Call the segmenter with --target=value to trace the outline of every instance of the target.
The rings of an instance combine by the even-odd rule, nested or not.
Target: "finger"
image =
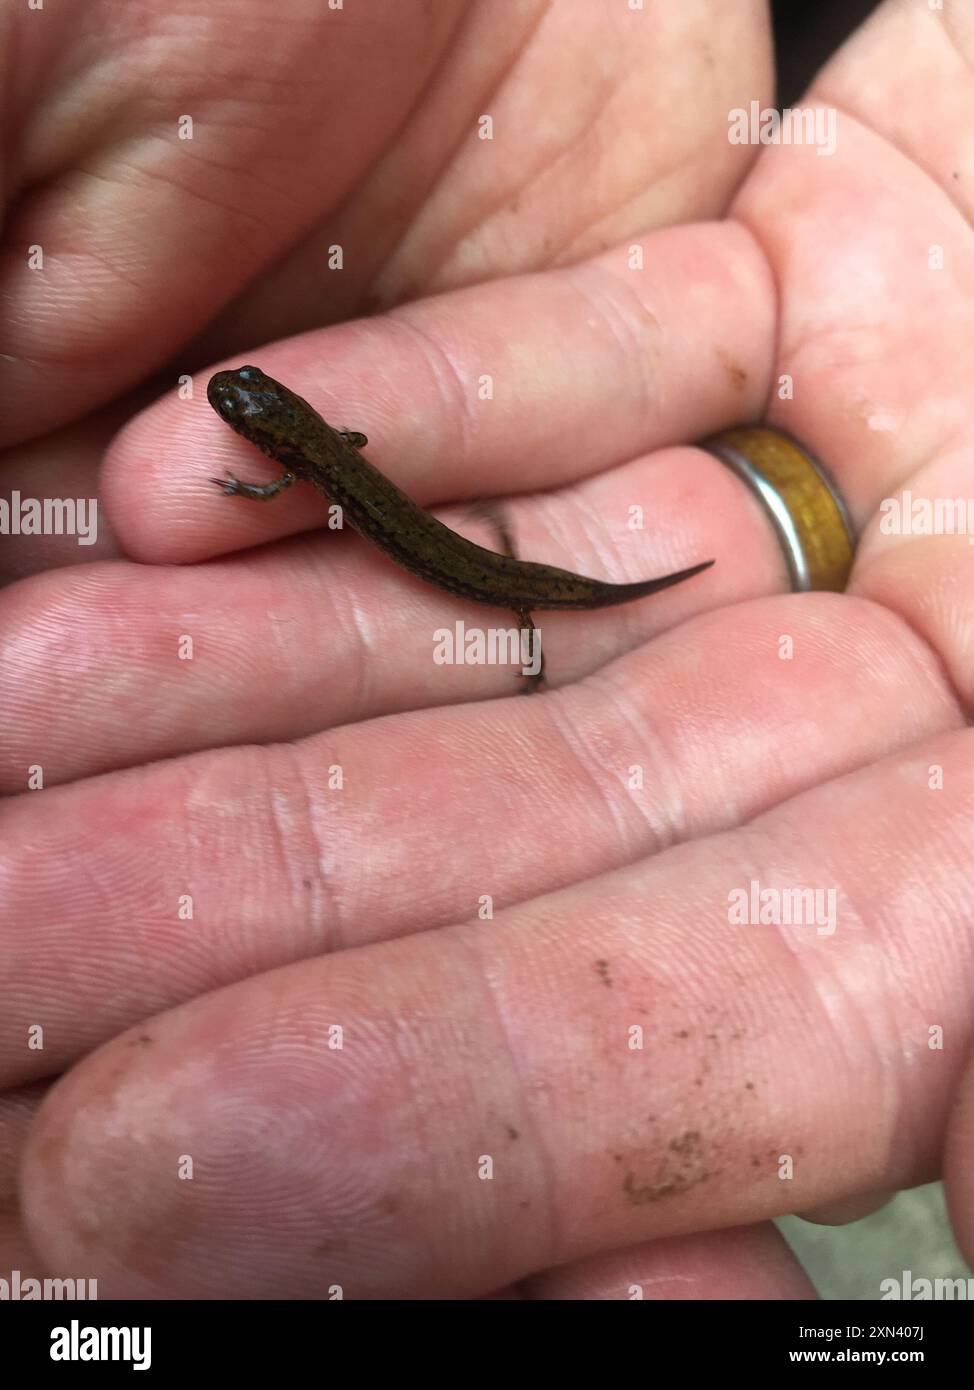
[[[341,1285],[349,1296],[480,1294],[564,1262],[644,1240],[743,1224],[822,1205],[848,1193],[925,1181],[938,1167],[944,1123],[971,1040],[971,888],[955,867],[971,853],[974,744],[964,730],[793,798],[752,824],[516,907],[494,919],[286,967],[187,1004],[89,1057],[53,1090],[30,1137],[23,1188],[29,1234],[47,1260],[69,1262],[83,1249],[112,1291],[253,1296],[272,1283],[278,1298]],[[757,885],[835,885],[834,916],[791,923],[734,925],[730,894]],[[916,929],[930,900],[939,904],[936,934]],[[931,763],[952,770],[942,791],[927,785]],[[178,1181],[185,1154],[195,1163],[193,1183]],[[120,1181],[106,1191],[102,1173],[109,1160]],[[869,854],[861,852],[861,826],[872,826]]]
[[[966,349],[974,329],[974,258],[968,222],[957,205],[949,142],[915,165],[906,153],[916,141],[892,142],[841,113],[834,157],[820,160],[810,147],[770,148],[743,187],[733,209],[764,246],[781,288],[778,372],[801,385],[790,400],[773,399],[768,418],[797,436],[827,463],[858,520],[861,534],[849,590],[891,608],[926,637],[967,704],[971,689],[971,625],[966,595],[970,569],[970,492],[972,431]],[[857,65],[839,61],[830,69],[824,85],[844,90],[851,80],[860,90],[852,109],[869,107]],[[862,42],[868,51],[883,28],[874,25]],[[927,366],[921,375],[915,370],[918,352]],[[930,179],[939,172],[949,196]],[[898,119],[887,114],[882,126],[895,128]],[[931,244],[942,254],[942,261],[930,259]],[[867,281],[852,269],[869,266]],[[791,210],[788,219],[777,215],[783,204]],[[869,206],[869,217],[849,210]]]
[[[643,1299],[659,1301],[740,1300],[791,1300],[816,1298],[815,1290],[782,1236],[770,1222],[650,1242],[564,1266],[521,1282],[518,1289],[523,1297],[538,1300],[622,1300]]]
[[[953,1101],[948,1127],[944,1158],[944,1176],[946,1197],[955,1239],[968,1265],[974,1268],[974,1051],[972,1051],[959,1082]]]
[[[147,405],[158,395],[158,390],[146,386],[82,420],[4,452],[2,463],[3,488],[1,506],[6,503],[5,525],[6,541],[0,559],[0,582],[9,582],[38,572],[118,557],[121,552],[100,502],[98,472],[107,443],[135,411]]]
[[[0,1211],[0,1271],[0,1277],[6,1285],[5,1297],[36,1299],[42,1297],[41,1285],[32,1283],[49,1276],[29,1243],[19,1211],[14,1209]],[[65,1292],[54,1296],[66,1297]]]
[[[48,1088],[46,1084],[36,1084],[0,1093],[0,1276],[7,1284],[6,1297],[36,1297],[25,1285],[24,1280],[42,1277],[44,1273],[28,1241],[21,1214],[18,1187],[19,1170],[27,1135]],[[14,1293],[11,1286],[15,1286],[20,1292]]]
[[[564,486],[664,445],[687,440],[759,413],[767,391],[773,348],[774,290],[750,237],[734,227],[701,226],[667,230],[646,238],[646,269],[634,269],[626,246],[572,269],[512,279],[434,298],[373,321],[350,324],[276,344],[261,353],[259,366],[305,398],[335,427],[360,430],[369,437],[368,458],[421,504]],[[205,481],[228,471],[260,481],[257,452],[229,430],[209,407],[199,377],[190,396],[170,395],[132,422],[119,436],[106,458],[103,485],[112,523],[129,555],[152,563],[197,560],[323,524],[325,506],[304,486],[261,508],[223,495]]]
[[[864,1218],[883,1208],[896,1193],[887,1191],[876,1194],[858,1194],[834,1203],[830,1203],[811,1211],[796,1213],[809,1223],[825,1225],[844,1225]]]
[[[49,783],[221,744],[290,739],[342,722],[420,706],[523,691],[519,640],[508,655],[469,650],[470,637],[517,630],[514,613],[444,595],[344,537],[286,543],[200,568],[153,568],[122,563],[49,574],[0,594],[0,689],[9,717],[0,738],[0,773],[21,787],[24,768],[43,757]],[[582,507],[607,505],[618,522],[584,552],[615,548],[629,557],[612,564],[618,577],[673,573],[717,546],[725,557],[731,548],[703,507],[692,511],[693,494],[742,499],[714,462],[679,479],[665,463],[590,482],[571,503],[519,509],[515,525],[528,546],[543,514],[554,525],[581,526]],[[551,684],[574,680],[715,600],[710,572],[658,595],[602,613],[538,614]],[[754,537],[754,559],[742,572],[718,561],[718,590],[723,601],[773,589],[780,581],[780,560],[758,516],[741,511]],[[624,507],[647,503],[652,489],[661,530],[639,541],[623,533]],[[554,559],[573,560],[567,546],[549,547]],[[603,559],[592,557],[591,568],[606,568]]]
[[[483,893],[501,907],[640,859],[672,844],[733,826],[814,785],[964,720],[930,656],[912,634],[875,606],[820,594],[741,605],[731,626],[722,612],[703,617],[607,669],[599,679],[550,700],[512,700],[347,726],[295,746],[229,749],[19,798],[0,806],[0,871],[6,910],[0,921],[0,954],[9,986],[0,997],[0,1074],[11,1082],[57,1070],[136,1020],[209,989],[291,960],[464,920],[478,911]],[[848,650],[862,656],[854,700],[849,695]],[[794,640],[797,663],[779,659],[782,630]],[[28,1048],[29,1029],[44,1022],[44,1050]],[[742,700],[741,660],[754,676]],[[558,835],[548,834],[552,806],[558,806]],[[891,703],[889,688],[910,693]]]
[[[30,1127],[48,1090],[47,1083],[37,1083],[0,1092],[0,1211],[9,1212],[17,1206],[17,1178],[24,1144]]]
[[[840,110],[834,152],[824,159],[819,144],[769,146],[742,188],[732,210],[764,249],[780,294],[775,370],[779,381],[795,388],[770,393],[766,418],[798,438],[827,465],[858,522],[873,515],[879,503],[904,485],[916,471],[947,456],[969,463],[971,444],[970,388],[967,351],[974,329],[974,254],[969,223],[955,201],[956,180],[951,180],[949,195],[932,183],[928,158],[915,164],[896,146]],[[933,264],[931,246],[942,252],[942,268]],[[925,371],[915,368],[920,353]]]

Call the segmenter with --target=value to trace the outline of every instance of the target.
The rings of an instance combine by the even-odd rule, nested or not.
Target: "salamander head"
[[[217,372],[207,383],[207,397],[211,406],[230,427],[273,457],[280,457],[282,450],[292,448],[311,418],[317,419],[316,412],[301,398],[255,366],[246,365],[236,369]]]

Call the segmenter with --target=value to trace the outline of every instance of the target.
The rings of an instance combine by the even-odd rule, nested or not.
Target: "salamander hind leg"
[[[544,656],[542,647],[540,630],[536,626],[529,611],[525,609],[515,610],[521,636],[522,660],[525,656],[525,646],[527,649],[525,665],[529,664],[537,655],[538,669],[533,673],[522,672],[525,682],[522,693],[529,694],[536,692],[544,679]],[[527,642],[524,640],[527,633]]]

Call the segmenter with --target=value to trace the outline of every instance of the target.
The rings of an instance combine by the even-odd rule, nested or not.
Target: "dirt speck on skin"
[[[679,1173],[650,1184],[638,1184],[633,1173],[628,1173],[623,1183],[623,1189],[629,1204],[634,1206],[650,1204],[673,1195],[679,1195],[708,1180],[715,1175],[705,1171],[692,1176]]]
[[[741,364],[733,359],[727,352],[718,348],[717,353],[719,359],[724,367],[731,385],[738,391],[742,391],[748,382],[748,373]]]
[[[684,1155],[692,1153],[699,1149],[701,1137],[698,1131],[686,1131],[683,1135],[673,1138],[668,1145],[671,1151]]]
[[[608,988],[612,988],[612,982],[609,970],[609,961],[602,959],[597,959],[594,963],[596,972],[602,983]]]
[[[681,1194],[717,1176],[720,1170],[711,1170],[706,1167],[703,1141],[700,1132],[689,1130],[675,1136],[669,1141],[666,1152],[657,1160],[655,1172],[650,1180],[639,1179],[633,1170],[627,1172],[623,1181],[623,1192],[629,1205],[641,1205],[653,1203],[669,1196]]]
[[[508,1124],[506,1127],[508,1136],[511,1141],[515,1141],[520,1138],[519,1131],[512,1125]]]
[[[335,1239],[327,1239],[322,1241],[314,1247],[313,1254],[323,1258],[331,1258],[347,1250],[348,1242],[344,1239],[337,1238]]]

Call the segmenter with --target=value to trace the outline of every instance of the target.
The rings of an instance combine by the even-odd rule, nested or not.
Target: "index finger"
[[[370,460],[420,504],[559,487],[669,443],[683,442],[761,412],[773,350],[774,293],[765,264],[749,235],[731,224],[674,229],[645,237],[646,269],[635,270],[622,247],[572,269],[514,278],[436,297],[386,315],[286,340],[247,357],[310,403],[332,426],[366,433]],[[228,470],[259,482],[281,473],[224,425],[206,403],[205,380],[197,378],[141,414],[121,432],[106,456],[103,496],[122,545],[133,558],[156,563],[198,560],[325,523],[326,504],[304,488],[295,488],[264,508],[223,496],[207,480]]]

